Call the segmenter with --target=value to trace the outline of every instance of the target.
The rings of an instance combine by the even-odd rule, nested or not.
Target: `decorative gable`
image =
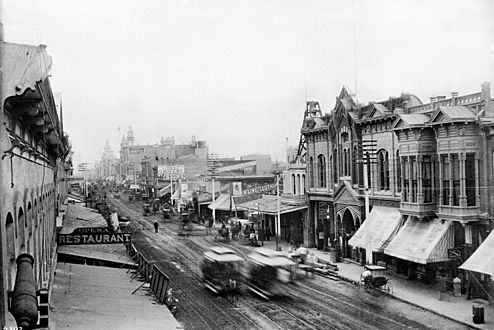
[[[360,205],[357,192],[353,189],[350,183],[344,180],[344,184],[339,188],[334,197],[334,202],[337,203],[347,204]]]

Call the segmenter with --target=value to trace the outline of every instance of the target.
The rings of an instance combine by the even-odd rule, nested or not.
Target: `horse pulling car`
[[[202,272],[202,281],[208,289],[217,294],[228,294],[231,287],[231,281],[239,282],[241,278],[240,270],[242,266],[244,259],[231,250],[227,248],[216,246],[218,247],[212,247],[209,251],[204,252],[203,261],[200,267]]]
[[[282,296],[285,291],[282,287],[293,281],[296,268],[296,263],[290,260],[281,253],[271,250],[263,248],[256,248],[254,252],[248,255],[248,263],[245,269],[244,277],[247,288],[254,293],[264,299],[268,300],[278,296]]]

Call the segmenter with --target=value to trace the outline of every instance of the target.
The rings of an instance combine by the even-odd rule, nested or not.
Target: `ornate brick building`
[[[459,272],[457,267],[471,255],[487,236],[494,213],[493,174],[494,143],[492,139],[494,131],[494,104],[491,98],[489,83],[483,83],[480,92],[460,96],[455,92],[448,98],[442,96],[431,98],[430,103],[424,104],[414,95],[405,94],[382,101],[359,105],[344,87],[339,94],[332,112],[306,118],[301,131],[307,142],[307,190],[309,205],[305,237],[310,246],[338,249],[342,256],[365,262],[381,262],[410,277],[429,281],[440,271],[452,276],[463,275],[468,282],[470,274]]]

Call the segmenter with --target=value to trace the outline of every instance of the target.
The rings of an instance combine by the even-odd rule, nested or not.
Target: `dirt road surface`
[[[224,298],[213,294],[205,288],[201,281],[200,265],[203,251],[215,245],[222,245],[232,249],[242,255],[248,253],[251,248],[239,245],[235,240],[225,243],[214,242],[213,236],[204,230],[194,230],[192,236],[186,238],[178,236],[179,220],[173,217],[165,221],[161,214],[143,216],[142,203],[128,203],[124,194],[121,199],[108,198],[120,214],[127,216],[132,220],[132,227],[135,231],[132,237],[134,246],[149,260],[155,262],[171,279],[171,285],[180,303],[176,319],[187,329],[346,329],[350,330],[367,329],[469,329],[450,320],[376,292],[361,290],[349,283],[317,275],[313,277],[299,277],[295,285],[286,285],[286,298],[266,302],[248,293],[241,294],[237,309]],[[153,224],[157,220],[159,224],[159,233],[155,233]]]

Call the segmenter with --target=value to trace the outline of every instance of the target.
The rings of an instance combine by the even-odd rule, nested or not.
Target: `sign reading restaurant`
[[[112,244],[131,243],[131,233],[119,232],[114,232],[110,231],[107,227],[83,227],[81,228],[77,228],[70,234],[58,234],[58,245],[75,245],[98,244]]]

